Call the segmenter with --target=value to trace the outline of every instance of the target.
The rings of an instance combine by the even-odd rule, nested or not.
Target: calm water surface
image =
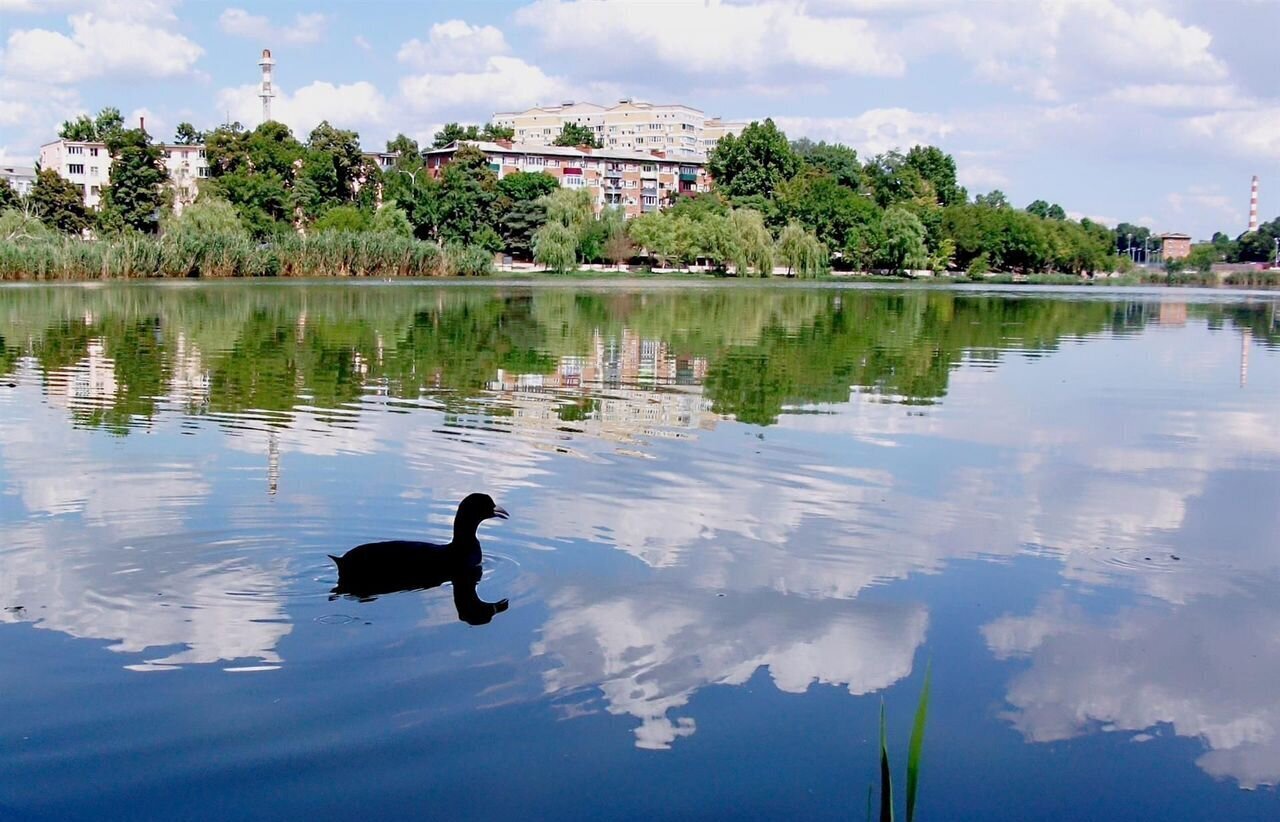
[[[919,804],[921,819],[1278,819],[1280,804],[1280,318],[1266,294],[805,289],[243,284],[0,288],[0,819],[861,818],[877,764],[878,711],[884,701],[897,780],[926,665],[933,681]],[[446,539],[456,502],[469,491],[488,491],[514,516],[484,524],[482,598],[512,603],[487,626],[460,623],[448,588],[392,594],[367,602],[329,596],[337,575],[326,556],[376,538]]]

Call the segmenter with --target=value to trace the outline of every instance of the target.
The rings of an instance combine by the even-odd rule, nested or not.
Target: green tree
[[[367,214],[354,206],[346,205],[332,207],[313,223],[312,228],[315,233],[357,233],[369,230],[370,226],[370,219]]]
[[[560,187],[556,178],[549,174],[542,172],[515,172],[503,176],[498,184],[499,193],[510,202],[533,201],[557,191]]]
[[[190,145],[202,143],[205,139],[205,135],[194,127],[191,123],[183,121],[177,127],[175,135],[175,143],[183,145]]]
[[[1193,268],[1199,272],[1206,275],[1211,273],[1213,264],[1217,258],[1217,252],[1211,244],[1198,244],[1192,247],[1190,254],[1184,261],[1187,267]]]
[[[818,276],[826,267],[828,262],[828,253],[816,236],[809,232],[800,223],[792,221],[785,226],[778,239],[778,252],[787,267],[787,276],[797,276],[805,278]]]
[[[498,251],[503,245],[494,225],[494,206],[498,197],[498,182],[496,173],[490,168],[486,155],[478,149],[470,146],[463,146],[456,151],[451,162],[446,165],[442,175],[439,197],[438,228],[439,235],[445,242],[471,246],[480,246],[490,251]]]
[[[386,143],[386,152],[398,154],[397,167],[403,162],[408,163],[415,167],[421,167],[421,156],[418,142],[402,133],[397,133],[397,135]]]
[[[944,206],[964,201],[967,195],[957,183],[956,165],[954,159],[937,147],[916,145],[909,150],[904,159],[905,168],[913,170],[920,180],[928,182],[931,186],[938,203]]]
[[[824,172],[841,185],[856,191],[860,189],[862,182],[862,171],[856,150],[842,144],[821,142],[814,143],[806,137],[791,143],[793,152],[809,167],[815,170]]]
[[[0,210],[15,208],[19,207],[20,199],[18,194],[11,186],[8,180],[0,178]]]
[[[602,144],[596,137],[593,129],[589,126],[565,122],[561,131],[553,141],[552,145],[574,147],[583,145],[601,149]]]
[[[875,156],[863,167],[863,178],[877,205],[882,209],[907,201],[918,195],[922,181],[917,169],[907,164],[907,157],[895,149]]]
[[[719,140],[708,157],[708,170],[715,181],[718,189],[729,197],[772,196],[779,184],[795,175],[801,162],[793,151],[785,135],[769,118],[762,123],[752,121],[739,136],[727,135]]]
[[[146,132],[139,128],[108,131],[107,147],[112,157],[108,185],[102,193],[102,225],[115,229],[126,228],[149,233],[158,231],[163,210],[168,206],[168,192],[165,187],[168,180],[161,149],[152,143]]]
[[[395,201],[387,201],[375,212],[370,229],[376,232],[392,234],[405,237],[413,237],[414,228],[404,210],[398,207]]]
[[[678,254],[675,220],[669,213],[656,211],[643,214],[628,222],[628,230],[631,238],[653,257],[660,267],[667,267],[677,258]]]
[[[90,219],[84,204],[83,193],[79,187],[60,176],[53,169],[42,169],[37,172],[36,180],[28,196],[29,203],[36,216],[45,224],[64,233],[79,234],[90,225]]]
[[[841,184],[830,173],[807,169],[777,189],[777,210],[784,221],[797,222],[813,231],[819,241],[833,252],[840,252],[843,258],[857,268],[869,265],[868,255],[877,246],[879,226],[882,212],[871,198],[864,196]]]
[[[192,204],[183,209],[180,215],[167,215],[162,221],[163,232],[166,239],[181,239],[204,240],[217,237],[246,237],[248,234],[234,207],[226,200],[210,196],[202,195]]]
[[[433,148],[443,148],[457,141],[486,141],[511,140],[514,136],[514,129],[490,123],[486,124],[482,127],[472,124],[464,126],[456,122],[446,124],[441,130],[436,132],[433,137]]]
[[[292,230],[300,199],[308,200],[295,192],[296,165],[308,152],[296,139],[287,126],[270,120],[248,133],[237,123],[218,127],[206,137],[206,151],[212,179],[201,185],[201,190],[228,200],[236,209],[244,223],[255,237],[263,238]],[[312,171],[324,171],[323,158],[313,158]],[[332,190],[336,190],[336,171],[330,179]],[[313,191],[304,193],[323,199]]]
[[[540,200],[520,200],[512,203],[499,220],[498,231],[502,239],[504,251],[518,259],[531,259],[533,254],[533,244],[535,232],[546,222],[546,205]]]
[[[79,142],[90,142],[97,141],[97,134],[94,122],[89,116],[83,114],[72,120],[65,120],[59,129],[58,134],[61,139]]]
[[[925,228],[918,218],[909,211],[900,207],[890,207],[885,213],[882,222],[882,237],[878,255],[881,265],[896,273],[923,268],[928,261],[925,243]]]
[[[96,140],[109,144],[117,133],[124,130],[124,118],[117,107],[103,107],[96,116],[94,122]],[[141,125],[138,130],[142,130]]]
[[[562,273],[575,267],[577,257],[578,237],[572,228],[560,222],[547,221],[533,236],[534,260],[547,269]]]
[[[1006,209],[1010,207],[1006,196],[1000,189],[995,189],[987,194],[974,196],[974,204],[983,207],[997,209]]]
[[[734,236],[731,247],[732,261],[738,276],[743,276],[751,272],[760,277],[767,277],[772,274],[774,262],[773,256],[774,248],[773,239],[765,225],[762,215],[757,211],[749,209],[734,209],[730,215],[730,225]]]

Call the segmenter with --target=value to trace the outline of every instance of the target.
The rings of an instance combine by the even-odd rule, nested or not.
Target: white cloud
[[[1191,118],[1186,125],[1187,130],[1195,137],[1218,149],[1225,149],[1244,157],[1273,162],[1280,154],[1280,105],[1250,110],[1228,111]]]
[[[1242,183],[1240,194],[1233,197],[1223,192],[1216,186],[1192,186],[1183,191],[1169,193],[1166,197],[1166,202],[1174,215],[1200,217],[1210,213],[1220,222],[1224,222],[1229,226],[1239,226],[1242,231],[1245,223],[1245,215],[1241,206],[1246,194],[1247,180]]]
[[[779,117],[774,120],[793,140],[802,137],[839,141],[856,148],[863,155],[876,154],[896,148],[905,150],[917,144],[937,144],[955,130],[955,125],[940,115],[911,111],[901,108],[870,109],[855,117]]]
[[[407,105],[417,113],[448,114],[444,119],[468,119],[487,118],[493,111],[516,108],[565,99],[584,98],[616,91],[600,85],[584,87],[576,85],[561,77],[550,75],[537,66],[516,57],[504,56],[490,56],[479,70],[453,73],[427,73],[403,77],[400,83],[400,91]]]
[[[386,99],[374,85],[366,81],[335,85],[331,83],[318,81],[291,92],[277,87],[272,106],[273,119],[288,125],[300,139],[304,139],[307,133],[324,119],[336,127],[360,129],[381,124],[387,119],[390,108]],[[261,102],[258,96],[259,87],[255,84],[221,89],[216,96],[218,111],[230,113],[231,118],[251,127],[261,121]]]
[[[10,35],[4,54],[4,70],[8,76],[61,84],[69,84],[104,76],[161,78],[181,76],[189,73],[203,52],[201,47],[182,35],[130,19],[115,19],[84,13],[70,17],[71,35],[40,29],[18,30]],[[131,43],[146,43],[146,48],[121,47]]]
[[[461,20],[456,19],[432,25],[426,42],[414,38],[403,44],[396,57],[400,62],[418,70],[444,72],[474,72],[486,70],[489,57],[508,54],[509,48],[502,31],[492,26],[473,26]]]
[[[289,44],[299,44],[314,43],[322,39],[330,19],[329,15],[321,13],[299,13],[295,15],[291,25],[274,26],[267,17],[253,14],[238,8],[228,8],[219,16],[219,26],[225,32],[234,36],[244,37],[265,43],[282,42]]]
[[[1106,94],[1104,100],[1130,106],[1154,109],[1232,109],[1249,107],[1250,101],[1241,95],[1237,88],[1230,84],[1214,84],[1210,85],[1167,83],[1131,84],[1116,88]]]
[[[353,39],[353,43],[362,50],[367,52],[372,50],[372,45],[363,35],[356,35]]]
[[[674,0],[657,7],[641,0],[602,3],[591,0],[538,0],[516,12],[516,21],[538,31],[546,48],[595,55],[603,59],[592,68],[606,72],[615,64],[630,61],[631,65],[650,66],[654,61],[684,73],[759,76],[782,67],[871,76],[899,76],[905,71],[905,61],[866,20],[846,17],[817,17],[808,13],[804,4],[782,0],[740,5],[714,0]]]

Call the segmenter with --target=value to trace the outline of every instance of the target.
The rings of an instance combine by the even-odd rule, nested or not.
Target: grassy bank
[[[242,236],[193,236],[189,234],[157,238],[135,235],[114,240],[88,241],[60,236],[15,242],[0,241],[0,280],[69,280],[210,277],[417,277],[490,274],[492,267],[491,256],[482,249],[463,247],[441,247],[430,243],[386,233],[326,233],[308,237],[289,235],[261,244]]]

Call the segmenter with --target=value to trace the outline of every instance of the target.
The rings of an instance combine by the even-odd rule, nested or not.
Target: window
[[[91,147],[89,150],[89,154],[94,157],[99,156],[99,148],[95,147]]]
[[[206,157],[206,149],[201,147],[198,151],[198,156],[202,158]],[[389,158],[385,158],[385,165],[389,167],[392,163],[392,159],[388,157]]]
[[[67,153],[71,155],[82,155],[84,152],[84,146],[67,146]]]
[[[645,206],[655,206],[657,203],[657,195],[644,195],[642,199]]]
[[[209,171],[208,167],[198,167],[198,176],[202,178],[207,178],[209,175]]]
[[[75,175],[80,174],[84,174],[85,170],[84,164],[68,164],[68,173]]]
[[[100,186],[91,186],[89,190],[92,196],[98,196],[100,193]]]
[[[584,185],[584,181],[582,175],[572,174],[574,175],[566,175],[561,178],[561,185],[565,187],[574,188],[579,188]]]
[[[509,165],[518,165],[518,158],[514,156],[506,156],[504,159],[504,164]]]
[[[99,176],[99,166],[90,166],[90,174],[95,177]]]

